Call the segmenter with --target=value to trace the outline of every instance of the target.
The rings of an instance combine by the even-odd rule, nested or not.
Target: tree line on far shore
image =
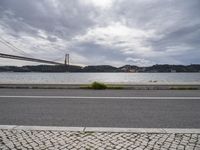
[[[115,67],[108,65],[90,66],[80,67],[82,66],[66,65],[47,65],[29,66],[24,66],[20,67],[14,66],[0,66],[0,72],[152,72],[150,73],[163,72],[200,72],[200,66],[199,64],[183,65],[171,65],[165,64],[167,65],[155,65],[147,67],[140,67],[132,65],[127,65],[120,67]]]

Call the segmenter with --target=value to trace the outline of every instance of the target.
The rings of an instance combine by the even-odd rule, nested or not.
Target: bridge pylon
[[[65,65],[69,65],[70,63],[70,59],[68,58],[70,58],[69,54],[66,54],[65,57],[65,63],[64,61]]]

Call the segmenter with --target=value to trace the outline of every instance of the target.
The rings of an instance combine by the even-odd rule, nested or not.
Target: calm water
[[[0,83],[20,83],[41,84],[85,84],[90,83],[94,81],[104,82],[107,83],[120,83],[124,84],[139,83],[200,83],[200,73],[0,73]]]

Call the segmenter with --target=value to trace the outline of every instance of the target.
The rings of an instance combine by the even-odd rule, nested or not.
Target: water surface
[[[167,83],[193,83],[195,84],[200,83],[200,73],[16,73],[11,72],[7,73],[0,73],[0,83],[3,84],[9,84],[7,83],[18,84],[87,84],[96,81],[108,83],[132,84],[151,83],[159,83],[163,84]]]

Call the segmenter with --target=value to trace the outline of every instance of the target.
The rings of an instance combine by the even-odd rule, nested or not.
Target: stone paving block
[[[74,132],[66,131],[45,131],[13,129],[0,129],[0,150],[18,149],[35,149],[33,150],[49,149],[74,150],[81,149],[79,150],[93,149],[97,149],[101,150],[107,149],[126,150],[130,150],[134,149],[139,150],[148,150],[152,149],[157,150],[168,150],[166,149],[174,150],[172,149],[181,150],[185,149],[188,150],[194,149],[196,150],[200,150],[200,134],[185,134],[163,133],[131,133],[125,132],[127,133],[97,132],[92,132],[72,131]]]

